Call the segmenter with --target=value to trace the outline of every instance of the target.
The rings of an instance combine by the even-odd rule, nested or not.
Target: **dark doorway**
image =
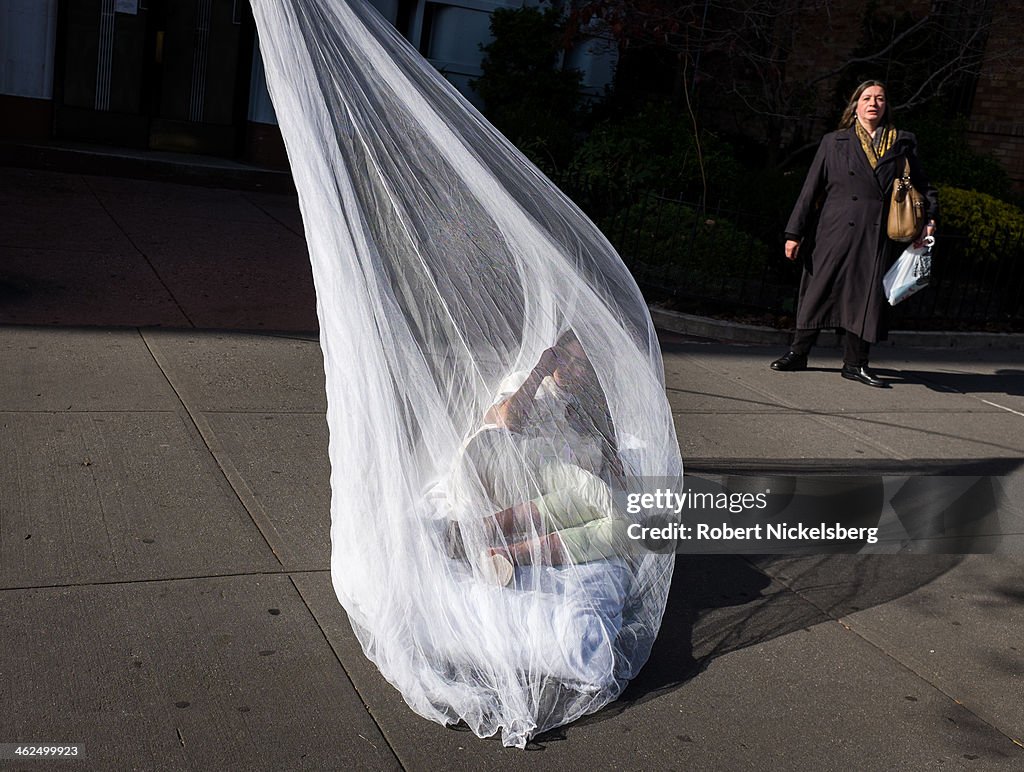
[[[57,58],[55,70],[56,135],[61,138],[154,149],[231,156],[240,154],[245,125],[255,28],[247,0],[67,0],[59,4]]]

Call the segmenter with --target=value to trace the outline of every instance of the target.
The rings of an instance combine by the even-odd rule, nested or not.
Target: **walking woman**
[[[930,186],[918,160],[915,135],[895,129],[883,84],[872,79],[857,86],[835,131],[823,137],[786,228],[785,257],[796,260],[803,240],[816,212],[817,222],[813,251],[804,257],[794,339],[789,351],[770,365],[776,371],[806,370],[808,354],[822,328],[835,328],[846,335],[842,376],[875,387],[889,387],[868,368],[870,344],[887,338],[885,298],[882,286],[883,276],[903,247],[887,237],[887,217],[893,182],[903,171],[905,159],[909,161],[912,185],[925,196],[924,225],[914,244],[935,233],[938,206],[937,191]]]

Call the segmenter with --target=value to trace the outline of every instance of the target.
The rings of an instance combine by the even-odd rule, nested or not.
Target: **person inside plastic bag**
[[[445,537],[449,556],[461,560],[472,554],[489,563],[488,577],[502,585],[510,582],[514,565],[553,565],[580,564],[627,555],[633,542],[627,536],[628,521],[616,514],[611,487],[620,483],[623,472],[617,451],[615,433],[604,394],[582,346],[571,332],[562,336],[554,347],[546,350],[525,380],[520,372],[505,379],[496,402],[486,413],[483,424],[463,447],[456,476],[459,497],[473,499],[477,506],[490,506],[488,515],[466,522],[450,522]]]

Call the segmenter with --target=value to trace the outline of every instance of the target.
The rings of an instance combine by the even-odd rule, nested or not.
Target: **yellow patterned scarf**
[[[862,147],[873,170],[879,161],[891,147],[896,137],[896,131],[894,127],[881,127],[876,130],[874,137],[863,127],[859,120],[855,119],[854,123],[857,135]]]

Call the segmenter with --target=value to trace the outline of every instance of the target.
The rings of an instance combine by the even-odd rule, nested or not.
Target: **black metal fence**
[[[783,319],[794,314],[800,270],[798,265],[783,258],[781,221],[656,195],[645,195],[634,203],[608,207],[606,202],[591,202],[593,215],[646,292],[656,299],[675,299],[681,307],[716,307],[726,310],[774,315]],[[893,324],[903,328],[936,329],[1024,330],[1024,240],[1018,235],[993,240],[995,247],[983,251],[966,234],[944,231],[939,234],[933,253],[931,285],[895,307]]]
[[[990,251],[983,251],[972,245],[967,235],[939,233],[933,253],[932,279],[928,287],[896,306],[894,313],[901,326],[923,328],[952,326],[958,329],[992,329],[1006,331],[1024,331],[1024,239],[1007,234],[994,242],[998,245]]]

